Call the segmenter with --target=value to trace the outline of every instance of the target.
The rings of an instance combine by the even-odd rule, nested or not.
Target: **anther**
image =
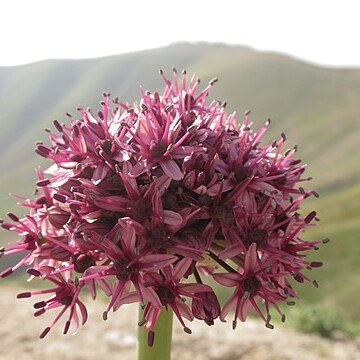
[[[143,318],[138,322],[138,326],[141,327],[145,325],[146,321],[146,320],[147,319]]]
[[[319,288],[319,285],[316,280],[313,280],[312,283],[314,287]]]
[[[186,69],[183,69],[182,71],[182,75],[186,75],[187,73]]]
[[[41,308],[41,309],[35,312],[34,315],[36,317],[37,317],[45,313],[46,312],[45,308]]]
[[[250,111],[249,109],[245,111],[244,114],[246,116],[250,115],[251,111],[251,109]]]
[[[192,332],[190,328],[186,327],[184,327],[184,332],[188,334],[192,334]]]
[[[70,327],[70,322],[68,319],[65,324],[63,333],[64,335],[67,334],[68,331]]]
[[[283,133],[281,133],[281,136],[284,143],[286,140],[286,135]]]
[[[177,74],[177,69],[174,67],[172,67],[172,71],[176,74]]]
[[[233,320],[232,325],[232,329],[235,330],[237,326],[237,321],[235,320]]]
[[[211,79],[209,83],[209,85],[213,86],[218,80],[218,78],[216,77],[212,79]]]
[[[312,194],[317,198],[319,198],[319,194],[315,191],[312,191]]]
[[[19,299],[26,298],[30,298],[32,296],[31,293],[32,292],[25,292],[17,294],[17,298]]]
[[[326,244],[330,242],[330,239],[328,238],[326,238],[321,241],[323,242],[321,243]]]
[[[37,270],[32,268],[28,268],[26,272],[31,275],[37,277],[39,277],[41,275],[40,271]]]
[[[266,323],[265,326],[270,329],[274,329],[274,326],[272,324],[268,323]]]
[[[106,311],[104,311],[102,317],[104,321],[107,321],[108,317],[108,312]]]
[[[282,314],[281,318],[281,322],[285,323],[284,322],[286,321],[286,317],[285,314]]]
[[[51,328],[49,327],[45,328],[44,330],[40,335],[40,337],[41,339],[45,337],[49,332]]]
[[[161,69],[159,69],[159,74],[162,75],[163,75],[163,70]]]
[[[316,217],[316,213],[317,212],[313,211],[311,212],[305,217],[304,221],[307,225],[308,224]]]
[[[36,309],[40,309],[44,308],[47,304],[45,301],[41,301],[36,303],[32,306]]]
[[[287,301],[287,305],[292,306],[294,306],[296,304],[295,301]]]
[[[7,216],[12,220],[15,222],[19,222],[19,218],[14,214],[10,212],[6,214],[8,215]]]
[[[63,127],[61,125],[58,121],[59,120],[54,120],[53,123],[56,128],[59,132],[62,132],[63,131]]]

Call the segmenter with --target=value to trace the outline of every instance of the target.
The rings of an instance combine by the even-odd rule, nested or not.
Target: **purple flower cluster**
[[[21,219],[9,212],[10,221],[1,221],[2,227],[17,233],[22,239],[0,250],[0,255],[25,254],[17,264],[3,271],[0,276],[6,277],[25,264],[29,277],[49,280],[55,287],[18,294],[18,298],[44,295],[49,297],[34,304],[36,316],[58,307],[59,312],[52,323],[40,334],[43,338],[63,315],[67,314],[64,334],[72,324],[75,330],[88,319],[86,308],[79,295],[87,288],[94,299],[99,289],[110,298],[103,316],[105,320],[110,310],[116,311],[124,304],[136,302],[143,304],[143,320],[138,324],[149,329],[149,344],[154,340],[154,326],[162,309],[171,307],[186,332],[191,333],[185,322],[197,318],[211,325],[218,316],[222,322],[233,309],[234,328],[238,319],[244,322],[250,310],[254,309],[270,329],[270,304],[284,318],[278,303],[292,304],[297,295],[289,278],[299,282],[310,281],[303,269],[321,266],[319,262],[306,262],[304,252],[315,249],[320,242],[308,242],[300,238],[301,232],[317,218],[314,211],[303,217],[298,211],[302,200],[316,193],[299,186],[307,178],[301,178],[306,167],[293,158],[296,148],[283,151],[284,135],[271,144],[262,145],[260,141],[270,122],[253,132],[247,112],[242,123],[238,123],[234,114],[227,115],[224,103],[214,102],[207,104],[207,96],[216,79],[212,80],[203,90],[199,90],[199,80],[193,77],[188,81],[185,70],[179,78],[175,70],[171,82],[160,70],[165,86],[162,93],[143,91],[140,102],[131,105],[115,99],[111,105],[109,94],[104,94],[99,113],[79,108],[80,116],[76,121],[70,114],[67,125],[54,121],[56,132],[49,131],[51,145],[38,144],[35,152],[51,161],[52,165],[44,172],[38,170],[37,193],[35,199],[25,199],[23,204],[30,213]],[[222,308],[212,287],[203,283],[208,278],[233,289],[232,295]]]

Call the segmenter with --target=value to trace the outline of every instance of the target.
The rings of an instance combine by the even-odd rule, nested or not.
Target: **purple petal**
[[[255,272],[255,269],[257,261],[257,256],[256,243],[252,243],[249,248],[245,256],[244,275],[246,275],[250,272]]]
[[[176,280],[180,281],[189,268],[190,264],[191,266],[192,259],[186,258],[184,258],[178,262],[174,268],[173,275]]]
[[[142,174],[147,170],[147,166],[146,165],[145,160],[139,160],[132,169],[129,174],[129,175],[133,177],[137,177]]]
[[[239,280],[239,276],[238,274],[228,273],[222,273],[224,274],[216,273],[218,274],[213,274],[213,276],[214,280],[222,285],[229,287],[233,287],[238,285]]]
[[[177,256],[165,254],[150,254],[152,255],[147,255],[141,258],[138,262],[142,264],[142,269],[148,269],[157,270],[166,266],[170,265],[176,261],[177,260]]]
[[[225,305],[224,305],[220,314],[220,319],[222,322],[226,322],[226,319],[225,319],[228,313],[235,307],[238,300],[238,295],[237,297],[236,291],[230,298]]]
[[[169,210],[163,210],[163,221],[165,224],[172,225],[179,225],[183,223],[183,219],[181,215],[179,213]]]
[[[161,167],[166,174],[167,175],[172,179],[178,181],[183,179],[185,177],[184,176],[176,162],[174,160],[168,159],[169,160],[162,161],[160,164]]]
[[[218,255],[218,256],[221,260],[225,260],[227,259],[232,258],[240,254],[243,249],[243,245],[239,244],[234,244],[221,251]]]

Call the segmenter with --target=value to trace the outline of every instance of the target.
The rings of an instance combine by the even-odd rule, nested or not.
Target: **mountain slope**
[[[206,83],[215,76],[219,77],[219,82],[214,88],[212,98],[227,101],[229,113],[236,109],[240,118],[245,110],[251,109],[256,128],[269,117],[273,119],[267,139],[271,140],[282,132],[286,133],[289,147],[299,143],[299,155],[309,166],[307,174],[314,177],[312,184],[322,195],[319,200],[309,202],[307,207],[320,210],[321,225],[308,236],[315,237],[333,237],[333,242],[320,251],[319,256],[327,263],[326,267],[318,272],[323,288],[317,292],[305,291],[305,296],[315,300],[321,299],[327,304],[341,306],[344,312],[360,317],[360,309],[349,306],[351,297],[360,296],[359,287],[344,282],[344,276],[350,273],[356,285],[360,285],[360,271],[354,268],[360,257],[360,221],[359,188],[360,168],[358,164],[360,149],[360,118],[358,100],[360,96],[360,69],[331,69],[310,65],[282,55],[271,53],[260,53],[244,47],[202,43],[196,44],[179,43],[165,48],[90,60],[52,60],[16,67],[0,67],[0,190],[0,215],[4,216],[8,209],[14,209],[15,200],[7,196],[8,191],[29,196],[33,190],[35,165],[44,162],[33,154],[35,140],[47,138],[42,129],[52,126],[52,119],[66,120],[65,111],[75,115],[78,104],[96,109],[103,90],[130,102],[139,97],[139,85],[151,90],[163,87],[157,71],[161,67],[170,75],[173,64],[180,70],[186,68],[190,74],[194,72]],[[333,284],[339,287],[335,293]]]

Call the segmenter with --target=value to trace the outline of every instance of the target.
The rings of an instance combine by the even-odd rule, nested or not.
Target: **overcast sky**
[[[163,46],[178,41],[201,41],[221,42],[250,46],[256,49],[283,52],[308,61],[333,66],[360,66],[360,1],[354,0],[218,0],[183,0],[179,1],[163,0],[100,0],[9,0],[0,2],[0,64],[5,66],[22,64],[50,58],[83,58],[104,56]]]

